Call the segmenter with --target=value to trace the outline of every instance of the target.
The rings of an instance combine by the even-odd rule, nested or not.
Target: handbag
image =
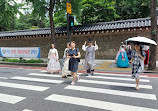
[[[78,62],[80,62],[80,58],[76,58]],[[77,48],[76,51],[77,53]]]

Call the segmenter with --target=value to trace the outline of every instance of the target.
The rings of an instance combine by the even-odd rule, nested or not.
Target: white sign
[[[39,47],[0,47],[0,53],[1,57],[8,57],[17,58],[15,57],[21,58],[19,57],[28,58],[40,58],[41,56],[41,52]]]

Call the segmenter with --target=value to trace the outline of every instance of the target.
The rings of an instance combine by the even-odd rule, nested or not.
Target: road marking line
[[[47,77],[61,77],[59,78],[63,77],[60,75],[56,75],[46,74],[34,73],[33,73],[29,73],[28,75],[38,76]]]
[[[116,76],[127,77],[131,77],[131,75],[124,74],[120,74],[108,73],[93,73],[96,75],[106,75],[104,76],[108,75],[111,76]],[[149,77],[145,75],[140,75],[140,77],[147,78]],[[82,73],[77,73],[80,74],[84,74]]]
[[[17,76],[10,78],[16,80],[21,80],[30,81],[37,82],[50,83],[61,83],[65,81],[58,80],[44,79],[34,78],[26,77],[22,77]]]
[[[29,90],[38,91],[44,91],[50,88],[48,87],[38,86],[30,85],[20,84],[14,83],[0,82],[0,86],[5,87],[16,88]]]
[[[94,100],[82,98],[76,97],[67,96],[61,95],[53,94],[48,97],[44,99],[46,100],[53,101],[64,103],[67,103],[77,105],[84,106],[88,107],[101,109],[115,111],[158,111],[157,109],[144,108],[144,107],[135,106],[122,104],[109,102],[104,101]]]
[[[135,79],[129,78],[122,78],[116,77],[112,77],[98,76],[86,76],[89,78],[93,78],[106,79],[114,80],[118,80],[131,81],[135,81]],[[150,82],[150,80],[144,79],[140,79],[141,82]]]
[[[74,86],[70,85],[64,88],[67,89],[73,90],[84,91],[91,92],[100,93],[114,95],[122,96],[131,97],[144,99],[157,100],[156,95],[152,94],[139,93],[135,92],[121,91],[108,89],[94,88],[88,87],[78,86]]]
[[[0,77],[0,79],[9,79],[6,77]]]
[[[41,70],[43,71],[39,71],[42,72],[48,72],[45,70]]]
[[[34,110],[25,109],[22,111],[32,111]]]
[[[3,102],[13,104],[17,103],[27,98],[25,97],[23,97],[10,95],[0,93],[0,102]]]
[[[112,82],[102,81],[91,80],[88,80],[80,79],[78,82],[86,83],[97,84],[109,85],[116,86],[131,87],[135,87],[137,85],[128,83]],[[148,89],[152,89],[152,86],[150,85],[140,85],[140,88]]]

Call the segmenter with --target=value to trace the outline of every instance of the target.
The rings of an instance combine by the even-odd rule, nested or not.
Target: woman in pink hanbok
[[[49,63],[48,61],[47,72],[50,73],[59,73],[59,72],[61,69],[59,61],[59,58],[57,49],[55,49],[55,45],[53,44],[52,43],[52,47],[49,51],[48,56]]]

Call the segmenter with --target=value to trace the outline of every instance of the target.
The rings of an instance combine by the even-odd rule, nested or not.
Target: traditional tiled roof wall
[[[85,34],[85,32],[91,32],[104,33],[106,31],[111,30],[115,31],[113,30],[129,29],[134,28],[138,28],[147,27],[147,28],[151,26],[151,23],[150,18],[138,18],[140,19],[135,19],[123,20],[111,22],[104,22],[92,24],[83,25],[79,25],[75,26],[75,30],[72,34],[72,35],[75,34],[81,34],[81,33]],[[0,32],[0,38],[2,39],[7,37],[8,38],[12,37],[15,38],[19,36],[27,37],[28,36],[34,36],[39,35],[39,37],[40,37],[44,35],[50,35],[51,32],[49,28],[40,28],[42,29],[28,30],[11,31],[4,32]],[[66,27],[57,27],[59,28],[55,28],[55,32],[57,36],[64,35],[66,35],[66,29],[67,31]]]

